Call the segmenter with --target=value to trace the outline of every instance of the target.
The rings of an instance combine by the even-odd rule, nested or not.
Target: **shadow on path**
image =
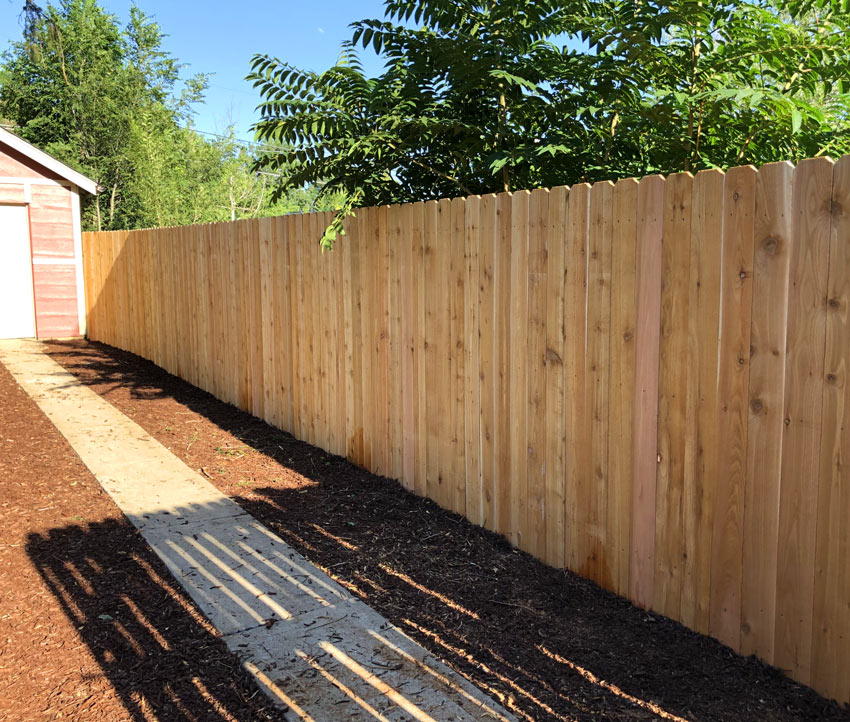
[[[28,536],[27,553],[46,584],[83,638],[134,720],[196,720],[200,722],[218,722],[283,720],[283,713],[271,705],[164,568],[155,555],[127,522],[111,520],[84,525],[74,525]]]

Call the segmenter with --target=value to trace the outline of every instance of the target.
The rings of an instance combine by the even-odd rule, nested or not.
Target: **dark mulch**
[[[827,701],[756,660],[742,658],[720,644],[671,621],[639,609],[572,574],[552,569],[511,548],[503,539],[402,490],[396,482],[372,475],[264,424],[133,355],[82,341],[50,344],[50,355],[125,413],[313,561],[461,673],[526,720],[618,720],[683,719],[697,721],[850,721],[850,710]]]
[[[103,491],[61,435],[0,364],[0,646],[0,720],[23,722],[61,719],[82,722],[166,721],[233,722],[283,719],[231,655],[220,638]]]

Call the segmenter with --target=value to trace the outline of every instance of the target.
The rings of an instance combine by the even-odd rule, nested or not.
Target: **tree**
[[[163,30],[137,7],[131,7],[129,22],[124,29],[93,0],[64,0],[43,9],[28,1],[22,39],[4,53],[0,74],[0,116],[9,120],[21,136],[96,180],[105,190],[97,199],[84,198],[83,221],[87,228],[109,229],[175,225],[252,217],[299,208],[305,190],[299,187],[272,205],[267,187],[268,176],[250,170],[257,153],[236,140],[231,129],[223,138],[207,138],[192,129],[193,108],[202,101],[208,77],[203,74],[184,79],[182,92],[177,93],[181,64],[162,49]]]
[[[15,123],[21,136],[95,179],[106,191],[97,199],[88,199],[84,216],[89,225],[99,228],[120,228],[165,221],[162,207],[151,207],[152,200],[135,181],[157,167],[144,163],[145,153],[154,144],[160,156],[169,151],[171,156],[162,167],[158,180],[164,180],[173,168],[192,164],[198,158],[191,138],[181,133],[180,124],[189,119],[191,104],[201,99],[206,80],[202,75],[188,80],[185,92],[176,97],[173,92],[179,77],[179,64],[160,49],[163,35],[159,26],[133,6],[129,23],[125,30],[93,0],[64,0],[59,4],[31,14],[22,39],[3,54],[4,63],[0,75],[0,108],[5,116]]]
[[[842,2],[763,0],[732,4],[715,0],[417,0],[385,0],[385,19],[356,22],[337,64],[323,73],[302,71],[268,55],[255,56],[250,77],[264,96],[255,130],[259,139],[283,145],[287,150],[261,157],[259,166],[283,173],[279,192],[311,182],[345,195],[345,209],[322,241],[331,244],[345,217],[357,204],[377,204],[598,180],[613,177],[754,163],[850,150],[848,100],[844,85],[850,59],[847,11]],[[357,49],[370,46],[385,59],[385,70],[376,78],[365,76]]]

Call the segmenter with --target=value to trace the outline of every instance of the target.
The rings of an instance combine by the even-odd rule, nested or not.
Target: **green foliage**
[[[321,182],[324,192],[344,193],[344,210],[322,241],[330,246],[353,207],[646,174],[755,163],[850,151],[847,81],[850,58],[849,17],[845,1],[754,0],[735,4],[713,0],[385,0],[385,19],[356,22],[335,66],[321,73],[302,71],[268,55],[255,56],[250,77],[263,95],[256,137],[288,148],[259,158],[258,166],[282,174],[279,192]],[[386,61],[379,77],[365,76],[357,49],[370,47]]]
[[[132,6],[128,25],[123,28],[93,0],[63,0],[42,10],[31,4],[23,37],[3,54],[0,69],[0,116],[8,120],[22,137],[97,181],[105,189],[97,199],[84,197],[83,221],[86,228],[109,229],[163,226],[257,216],[299,208],[305,190],[298,188],[272,206],[266,177],[251,172],[254,155],[230,135],[221,139],[206,139],[191,128],[194,106],[202,101],[208,78],[200,74],[181,81],[179,62],[162,50],[163,30],[140,10]]]

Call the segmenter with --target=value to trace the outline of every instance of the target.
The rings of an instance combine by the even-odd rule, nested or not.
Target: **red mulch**
[[[634,720],[683,719],[695,721],[850,722],[850,709],[829,702],[753,658],[744,659],[718,643],[669,620],[641,610],[570,573],[552,569],[511,548],[503,539],[404,491],[396,482],[375,476],[269,426],[135,356],[103,345],[79,341],[50,344],[50,355],[131,418],[292,545],[457,670],[526,720]],[[110,575],[125,578],[118,558],[100,552],[105,586]],[[45,542],[36,545],[36,567],[51,558]],[[98,637],[83,636],[96,655],[103,655]],[[71,593],[78,602],[86,597],[78,591]]]
[[[19,722],[54,720],[97,722],[196,720],[200,722],[283,720],[283,716],[256,687],[188,597],[182,593],[160,561],[129,524],[56,429],[0,363],[0,663],[0,720]]]

